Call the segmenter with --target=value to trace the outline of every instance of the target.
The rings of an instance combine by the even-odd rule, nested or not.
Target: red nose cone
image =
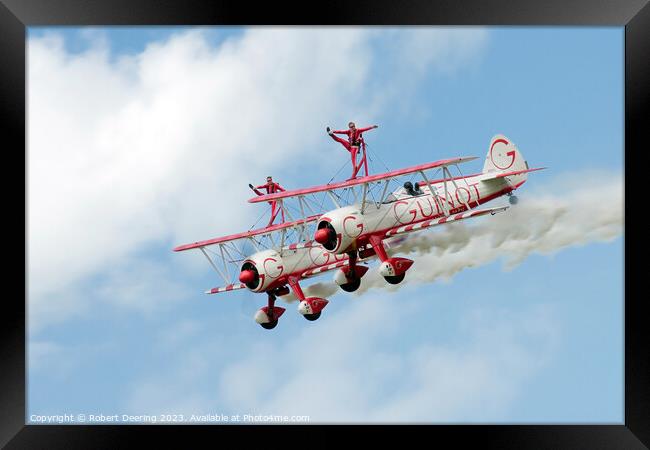
[[[250,283],[254,280],[255,276],[255,273],[251,270],[244,270],[240,272],[239,279],[240,282],[246,284]]]
[[[326,228],[322,228],[318,230],[317,230],[315,234],[315,241],[321,244],[325,244],[329,239],[330,234],[330,230]]]

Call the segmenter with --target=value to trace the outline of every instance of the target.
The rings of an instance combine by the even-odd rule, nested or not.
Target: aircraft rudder
[[[483,168],[483,173],[498,172],[508,172],[528,169],[528,165],[523,156],[514,143],[504,135],[498,134],[491,139]]]

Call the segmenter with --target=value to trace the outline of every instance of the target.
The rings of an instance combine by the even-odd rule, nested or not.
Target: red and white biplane
[[[380,261],[379,272],[388,283],[397,284],[403,280],[413,261],[405,258],[388,256],[387,251],[395,237],[443,224],[488,214],[494,215],[509,207],[476,208],[486,202],[505,195],[509,196],[511,205],[516,203],[516,198],[512,193],[526,181],[528,173],[543,168],[531,169],[515,145],[506,137],[498,135],[491,140],[482,172],[463,176],[458,165],[476,159],[476,157],[458,157],[325,185],[258,196],[248,201],[254,203],[276,201],[290,221],[251,231],[175,247],[174,252],[198,248],[227,285],[206,291],[211,294],[246,288],[254,292],[267,292],[268,304],[255,313],[255,320],[264,328],[273,329],[286,309],[275,305],[276,298],[292,291],[299,301],[298,310],[307,320],[317,320],[329,300],[316,297],[305,297],[299,281],[335,269],[334,282],[346,291],[352,292],[359,288],[362,278],[368,270],[365,261],[377,257]],[[321,213],[326,195],[336,209]],[[253,254],[247,254],[241,244],[248,244],[256,250]],[[397,182],[410,177],[418,177],[416,184]],[[457,167],[460,176],[451,176],[450,167]],[[301,217],[294,220],[290,210],[297,211]],[[215,263],[210,254],[221,260],[221,264]],[[442,174],[435,179],[436,173],[427,175],[432,170]]]

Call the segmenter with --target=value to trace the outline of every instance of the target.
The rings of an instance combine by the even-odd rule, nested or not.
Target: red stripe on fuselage
[[[523,184],[527,180],[524,180],[512,187],[508,186],[477,201],[472,201],[468,202],[469,208],[474,208],[514,190]],[[419,223],[430,222],[437,220],[440,225],[448,221],[452,218],[452,214],[448,217],[441,217],[445,215],[441,213],[432,218],[426,218],[408,225],[407,227],[419,224]],[[462,217],[463,213],[467,212],[465,205],[461,205],[456,208],[459,212],[455,212],[453,218],[457,220]],[[400,227],[393,227],[373,232],[372,235],[379,236],[383,239],[388,231],[395,229]],[[477,215],[480,212],[476,211]]]

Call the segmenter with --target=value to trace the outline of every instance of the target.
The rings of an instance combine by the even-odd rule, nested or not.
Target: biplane
[[[471,161],[477,157],[457,157],[324,185],[263,195],[250,199],[249,203],[276,202],[290,221],[267,227],[176,247],[174,251],[199,249],[227,285],[205,291],[212,294],[247,288],[252,292],[267,293],[268,303],[255,313],[255,321],[268,330],[274,328],[286,309],[275,305],[276,298],[293,292],[299,301],[298,310],[307,320],[313,321],[319,318],[329,300],[323,298],[306,297],[300,285],[301,281],[328,271],[335,271],[334,282],[348,293],[360,288],[361,280],[368,270],[366,263],[375,257],[380,260],[379,273],[389,283],[398,285],[414,262],[406,258],[390,256],[387,251],[401,237],[409,233],[478,216],[492,215],[505,211],[508,207],[477,208],[485,203],[505,195],[516,205],[517,199],[513,194],[527,179],[527,174],[544,168],[531,169],[515,145],[505,136],[497,135],[490,142],[482,172],[464,176],[458,165]],[[322,213],[325,200],[331,201],[335,209]],[[402,184],[403,179],[416,179],[414,190],[410,181]],[[454,177],[450,171],[454,166],[460,175]]]

